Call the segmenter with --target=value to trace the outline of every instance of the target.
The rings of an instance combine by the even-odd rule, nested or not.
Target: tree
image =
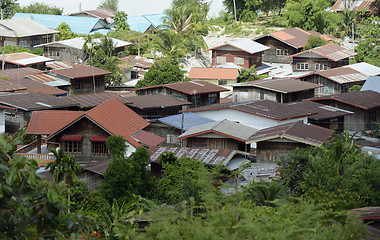
[[[78,164],[75,162],[74,157],[68,154],[64,154],[62,149],[58,147],[58,151],[57,149],[50,149],[50,150],[54,155],[56,159],[55,160],[55,161],[50,162],[46,165],[45,169],[49,171],[54,177],[55,182],[65,181],[69,186],[76,178],[76,174],[78,174],[81,170],[82,172],[82,167]]]
[[[100,9],[104,9],[106,8],[111,9],[116,11],[118,10],[118,6],[119,0],[102,0],[98,6],[97,8]]]
[[[350,92],[359,92],[361,90],[362,86],[360,85],[355,85],[351,87],[347,90]]]
[[[3,19],[12,17],[15,11],[19,5],[18,6],[17,0],[1,0],[0,3],[0,8],[2,9]]]
[[[72,29],[64,22],[58,26],[57,30],[61,32],[60,33],[56,35],[56,40],[64,40],[74,38],[78,36],[70,30]]]
[[[144,79],[138,81],[135,88],[139,88],[149,86],[154,86],[164,84],[179,82],[184,81],[184,73],[180,68],[176,61],[171,59],[161,59],[157,61],[156,61],[148,71],[145,75]]]
[[[237,79],[238,82],[246,82],[250,81],[259,80],[265,77],[256,74],[256,70],[254,65],[249,68],[250,69],[245,68],[241,68],[239,71],[239,75]]]
[[[2,48],[0,48],[0,51],[2,54],[3,50],[5,54],[13,53],[24,52],[28,52],[33,54],[42,56],[43,54],[43,49],[41,48],[35,48],[32,50],[28,48],[17,46],[6,46]]]
[[[320,36],[314,35],[310,35],[307,40],[307,42],[304,48],[303,47],[303,51],[311,49],[328,44],[328,42]]]
[[[25,13],[44,14],[58,15],[62,15],[63,11],[63,8],[60,8],[56,6],[46,4],[44,3],[35,2],[23,7],[19,7],[17,8],[17,12]]]
[[[362,39],[354,50],[358,53],[355,57],[356,62],[366,62],[380,67],[380,43],[378,39],[380,35],[380,18],[372,16],[362,20],[361,26],[359,29],[359,33]]]
[[[127,22],[127,14],[123,11],[117,11],[115,14],[114,20],[116,23],[115,27],[116,31],[122,31],[129,30],[129,26]]]

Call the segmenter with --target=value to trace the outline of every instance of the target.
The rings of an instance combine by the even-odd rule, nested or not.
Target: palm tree
[[[192,10],[193,10],[191,6],[185,4],[181,6],[177,7],[173,7],[172,9],[168,9],[165,11],[166,15],[163,20],[164,24],[164,26],[163,24],[164,29],[171,29],[176,33],[185,33],[190,31],[192,26]]]
[[[54,149],[50,149],[50,150],[54,155],[56,159],[52,162],[48,163],[45,169],[50,171],[49,172],[54,176],[54,181],[57,182],[64,181],[70,185],[75,178],[76,178],[76,174],[80,172],[83,168],[78,164],[76,163],[73,156],[67,154],[63,154],[62,148],[58,148],[58,150]]]

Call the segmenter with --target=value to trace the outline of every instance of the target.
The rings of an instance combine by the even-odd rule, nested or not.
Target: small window
[[[82,142],[80,141],[65,141],[63,142],[64,148],[64,152],[67,153],[81,153],[82,151]]]
[[[109,154],[108,150],[106,146],[105,142],[92,142],[92,153],[95,154]]]
[[[248,89],[239,88],[238,91],[241,92],[248,92]]]
[[[208,104],[212,104],[217,103],[217,95],[218,97],[217,93],[212,93],[208,94]]]
[[[276,55],[279,56],[287,56],[288,54],[288,50],[286,49],[276,49]]]
[[[299,70],[308,70],[309,68],[309,64],[307,63],[297,63],[296,67],[298,71]]]
[[[234,64],[239,65],[244,65],[244,58],[238,57],[234,57]]]
[[[227,84],[227,80],[219,80],[218,83],[218,85],[226,85]]]
[[[222,64],[226,63],[226,57],[217,57],[216,60],[217,65],[218,64]]]
[[[372,110],[368,112],[369,122],[372,123],[370,122],[375,122],[377,121],[377,117],[376,110]]]
[[[75,88],[78,89],[83,89],[83,80],[76,80],[76,83]]]
[[[325,64],[321,64],[317,63],[315,66],[315,70],[327,70],[327,65]]]
[[[27,42],[26,40],[21,40],[19,43],[20,46],[23,47],[28,47]]]

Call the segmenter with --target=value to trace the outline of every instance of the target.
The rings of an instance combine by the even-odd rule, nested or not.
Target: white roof
[[[254,41],[250,39],[243,38],[238,40],[228,42],[227,44],[228,44],[235,47],[245,51],[251,53],[251,54],[264,51],[269,49],[271,48],[264,45]]]
[[[12,63],[22,65],[29,65],[37,63],[47,62],[49,61],[53,61],[53,59],[41,56],[35,56],[37,57],[33,57],[21,59],[12,61]]]
[[[61,31],[50,29],[28,18],[19,18],[17,19],[10,19],[0,20],[0,36],[13,37],[22,37],[51,34],[58,33]]]
[[[78,37],[76,38],[59,41],[49,43],[41,44],[34,47],[41,47],[45,46],[54,47],[67,47],[79,49],[82,49],[85,42],[85,39],[82,37]],[[132,45],[132,43],[128,42],[113,38],[111,38],[116,48],[126,46]],[[96,43],[100,43],[101,42],[101,38],[96,38],[98,39],[94,39],[95,44]]]
[[[344,67],[353,69],[367,76],[375,76],[380,75],[380,67],[375,66],[368,63],[362,62],[361,63],[357,63],[345,66]]]

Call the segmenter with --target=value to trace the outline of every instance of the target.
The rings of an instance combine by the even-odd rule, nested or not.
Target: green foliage
[[[179,82],[184,81],[184,72],[180,68],[178,64],[175,60],[169,59],[161,59],[156,61],[152,66],[147,72],[144,77],[144,79],[138,81],[135,88],[138,88],[150,86],[154,86],[164,84]]]
[[[241,68],[239,71],[239,75],[237,79],[238,82],[245,82],[257,80],[263,79],[265,76],[264,77],[256,74],[256,70],[254,65],[249,68],[250,69],[245,68]]]
[[[355,85],[351,87],[348,89],[348,92],[359,92],[361,90],[362,86],[363,85]]]
[[[19,3],[18,5],[17,0],[1,0],[0,3],[0,7],[3,11],[3,17],[4,19],[12,17],[16,10],[19,6]]]
[[[125,154],[127,149],[126,142],[126,140],[121,136],[109,136],[106,142],[107,149],[110,151],[112,158],[120,158],[124,157]]]
[[[35,135],[27,135],[26,132],[26,128],[20,128],[14,133],[13,137],[15,138],[15,142],[16,142],[22,145],[26,145],[31,143],[35,141],[37,139]]]
[[[58,26],[57,30],[61,32],[55,36],[57,41],[62,40],[71,39],[77,37],[77,34],[76,34],[72,32],[70,27],[64,22]]]
[[[380,67],[380,43],[379,38],[380,32],[379,21],[380,23],[380,18],[372,16],[362,20],[362,23],[359,29],[359,33],[362,39],[359,43],[355,50],[358,54],[354,57],[357,62],[366,62]]]
[[[328,42],[320,36],[314,35],[310,35],[307,40],[307,42],[304,48],[303,47],[303,51],[311,49],[328,44]]]
[[[251,200],[258,206],[274,206],[273,203],[274,200],[284,198],[285,194],[284,188],[281,184],[274,181],[270,182],[259,182],[257,183],[251,182],[247,185],[249,186],[244,186],[242,187],[243,191],[243,194],[247,196],[245,197]]]
[[[25,13],[44,14],[58,15],[62,15],[63,11],[63,8],[60,8],[56,6],[46,4],[44,3],[35,2],[23,7],[18,7],[16,11],[16,12]]]
[[[99,9],[103,9],[107,8],[110,9],[117,11],[118,10],[118,6],[119,0],[102,0],[99,4],[97,8]]]
[[[127,14],[123,11],[117,11],[115,14],[114,20],[116,23],[115,27],[116,31],[122,31],[129,30],[129,26],[127,22]]]
[[[42,56],[43,54],[43,49],[41,48],[34,48],[32,51],[31,49],[18,46],[6,46],[2,48],[0,48],[0,53],[2,54],[3,50],[5,54],[14,53],[22,52],[26,52]]]

